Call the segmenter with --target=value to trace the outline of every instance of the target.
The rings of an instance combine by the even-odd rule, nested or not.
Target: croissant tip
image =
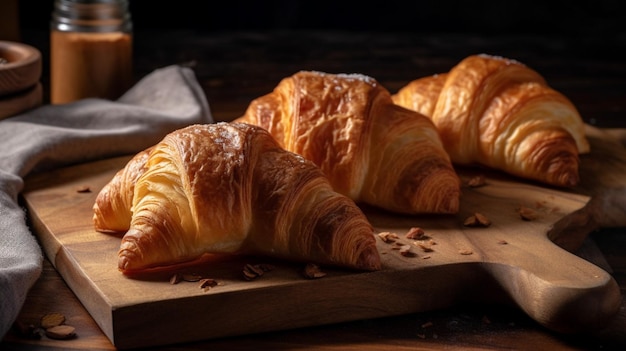
[[[118,255],[118,269],[123,272],[128,271],[133,268],[133,261],[137,261],[132,258],[137,256],[135,252],[137,249],[136,243],[130,240],[126,240],[126,236],[122,241]]]
[[[379,262],[375,262],[377,263],[373,263],[367,268],[372,271],[377,271],[382,269],[381,263]]]
[[[374,246],[362,254],[358,263],[358,268],[370,271],[376,271],[382,268],[380,257],[377,250]]]
[[[580,179],[577,169],[576,171],[570,172],[568,177],[567,178],[567,184],[569,187],[573,187],[577,185],[580,181]]]
[[[118,267],[120,271],[129,271],[132,267],[133,261],[132,257],[132,253],[130,252],[126,249],[119,251],[118,260]]]
[[[579,181],[580,180],[576,177],[570,177],[567,181],[566,186],[569,187],[573,187],[577,185]]]
[[[129,263],[128,258],[125,256],[123,256],[119,258],[118,263],[118,267],[120,271],[127,271],[127,270]]]
[[[552,181],[554,185],[571,188],[579,184],[580,178],[577,170],[568,169],[563,171],[555,177]]]

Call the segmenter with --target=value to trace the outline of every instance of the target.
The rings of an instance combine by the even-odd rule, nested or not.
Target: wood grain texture
[[[98,191],[130,157],[122,157],[68,168],[30,177],[23,194],[36,232],[48,257],[103,331],[117,347],[123,348],[166,344],[388,316],[440,309],[469,301],[489,301],[512,302],[532,318],[549,329],[561,332],[571,332],[600,327],[616,313],[621,301],[620,291],[612,277],[602,269],[555,245],[547,235],[553,225],[573,213],[586,211],[591,197],[525,183],[498,174],[474,169],[459,170],[465,182],[476,174],[487,175],[487,185],[479,188],[464,187],[460,214],[453,216],[398,216],[367,208],[363,208],[377,230],[397,233],[400,239],[395,243],[377,242],[385,265],[382,271],[369,273],[351,272],[323,267],[328,276],[313,281],[302,277],[301,266],[262,257],[223,257],[186,269],[220,281],[220,285],[205,292],[194,283],[169,284],[169,272],[129,280],[115,269],[120,238],[95,232],[92,228],[91,208]],[[242,280],[242,268],[245,263],[273,263],[277,268],[254,281]],[[433,251],[425,252],[403,235],[414,226],[423,228]],[[464,218],[475,212],[484,213],[493,223],[487,228],[463,227]],[[537,218],[531,221],[522,220],[518,212],[521,205],[535,210]],[[398,242],[410,245],[413,256],[400,256]],[[562,224],[555,238],[564,236],[573,228]],[[86,185],[92,192],[76,191]]]
[[[19,93],[5,96],[0,96],[0,120],[11,117],[29,110],[38,107],[42,104],[42,95],[43,97],[42,86],[40,83],[36,83],[33,87]]]
[[[40,51],[36,48],[23,43],[7,41],[0,41],[0,57],[7,62],[0,64],[0,96],[5,96],[21,92],[34,86],[39,82],[42,71],[42,60]]]

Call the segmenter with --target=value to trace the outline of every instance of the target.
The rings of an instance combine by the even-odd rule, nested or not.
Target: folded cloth
[[[25,301],[26,295],[41,273],[43,261],[42,250],[26,224],[25,213],[18,203],[18,196],[23,188],[23,179],[27,174],[88,161],[135,153],[157,143],[169,132],[194,123],[213,123],[213,118],[206,98],[191,69],[174,65],[159,69],[146,76],[118,100],[87,99],[64,105],[47,105],[4,120],[0,121],[0,337],[4,336],[15,320]]]

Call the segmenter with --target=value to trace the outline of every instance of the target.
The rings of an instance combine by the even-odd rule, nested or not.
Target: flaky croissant
[[[373,228],[365,216],[352,200],[334,191],[320,169],[300,156],[282,149],[266,130],[252,125],[224,122],[215,124],[194,125],[172,132],[150,150],[147,157],[139,155],[131,160],[100,192],[94,206],[94,220],[98,231],[125,231],[119,251],[119,269],[125,273],[134,273],[197,259],[206,253],[230,253],[264,255],[296,261],[306,261],[365,270],[380,270],[380,259],[376,246]],[[128,218],[128,208],[117,203],[125,203],[128,193],[132,193],[132,217]],[[141,170],[135,185],[127,180],[135,177],[134,170]],[[124,229],[117,223],[115,217],[127,222]]]
[[[94,213],[93,219],[95,229],[100,232],[121,233],[128,230],[132,215],[131,209],[132,205],[135,184],[139,178],[146,170],[146,162],[149,156],[152,147],[138,153],[128,162],[124,168],[118,171],[112,180],[103,187],[99,194],[93,207]]]
[[[548,86],[542,76],[525,65],[514,60],[482,54],[467,57],[446,73],[422,78],[413,81],[393,95],[394,102],[430,117],[437,127],[446,150],[455,164],[480,164],[507,172],[516,176],[558,186],[575,186],[579,180],[579,154],[589,152],[589,145],[584,133],[584,124],[575,106],[563,95]]]
[[[408,109],[393,104],[390,93],[373,78],[357,74],[331,74],[320,72],[302,71],[282,80],[271,93],[253,100],[242,117],[235,120],[261,126],[269,131],[285,149],[299,154],[318,165],[329,179],[334,189],[360,203],[365,203],[394,212],[410,214],[419,213],[457,213],[459,208],[460,182],[433,124],[428,118]]]

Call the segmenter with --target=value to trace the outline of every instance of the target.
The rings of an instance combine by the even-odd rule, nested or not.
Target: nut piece
[[[378,234],[378,235],[384,243],[392,243],[399,239],[399,237],[397,234],[389,232],[382,232]]]
[[[322,271],[318,265],[313,263],[309,263],[305,266],[304,271],[304,276],[309,279],[317,279],[326,276],[326,273]]]
[[[399,253],[403,256],[408,257],[412,257],[416,254],[411,251],[411,245],[405,244],[407,245],[404,245],[400,246],[399,251]]]
[[[474,252],[470,249],[461,249],[457,252],[459,252],[459,254],[464,255],[472,255],[473,253]]]
[[[486,183],[484,175],[478,175],[468,180],[467,184],[468,186],[473,188],[480,187],[486,185]]]
[[[426,242],[428,243],[420,242],[414,242],[415,245],[421,248],[423,252],[432,252],[435,250],[432,248],[433,242]]]
[[[244,279],[250,281],[255,279],[258,277],[262,276],[264,272],[263,270],[251,264],[246,264],[243,269],[243,275]]]
[[[43,329],[46,329],[61,325],[66,321],[65,317],[62,313],[52,312],[54,313],[49,313],[45,315],[41,318],[40,324]]]
[[[213,287],[217,286],[218,284],[218,282],[214,279],[209,278],[205,278],[200,280],[199,288],[204,289],[202,290],[207,291]]]
[[[521,206],[518,210],[518,212],[522,220],[529,221],[535,220],[537,217],[537,212],[534,210],[530,208],[523,206]]]
[[[87,185],[81,185],[76,188],[76,192],[81,193],[90,193],[91,191],[90,187]]]
[[[74,327],[67,325],[59,325],[46,329],[46,336],[53,339],[58,339],[63,340],[72,338],[76,336],[75,329]]]
[[[244,279],[250,281],[262,276],[265,272],[269,272],[275,268],[273,265],[267,264],[256,264],[254,265],[250,264],[246,264],[243,269],[243,275]]]
[[[480,213],[477,212],[467,218],[464,222],[464,226],[473,227],[487,227],[491,225],[491,221],[484,215]]]
[[[410,228],[405,237],[408,239],[417,240],[422,239],[425,235],[425,233],[423,229],[418,227],[414,227]]]
[[[173,285],[180,283],[182,280],[183,282],[183,276],[179,273],[174,273],[170,278],[169,282]]]

